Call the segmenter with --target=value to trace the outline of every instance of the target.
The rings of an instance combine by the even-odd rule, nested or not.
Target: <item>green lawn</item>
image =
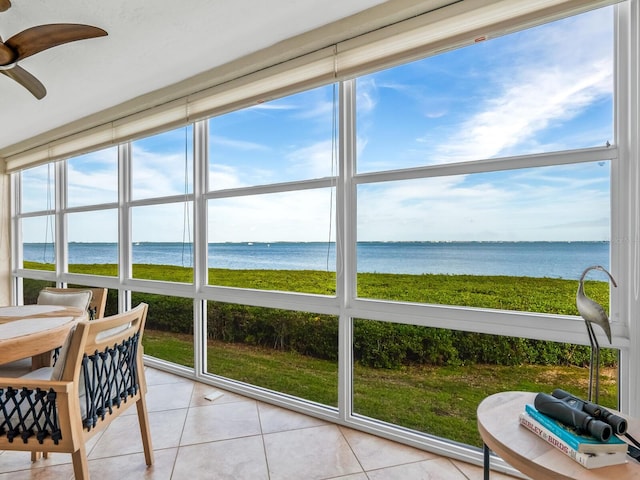
[[[520,390],[549,393],[559,387],[586,398],[588,368],[529,365],[515,366],[483,365],[455,366],[417,366],[392,369],[367,368],[357,364],[354,370],[354,413],[479,447],[482,445],[476,426],[476,409],[481,400],[492,393],[508,390]],[[208,347],[208,372],[334,407],[338,406],[337,362],[316,359],[294,353],[238,344],[210,341]],[[144,339],[145,353],[183,365],[193,366],[193,341],[192,336],[147,330]],[[615,370],[608,368],[602,370],[600,403],[613,408],[617,403]]]

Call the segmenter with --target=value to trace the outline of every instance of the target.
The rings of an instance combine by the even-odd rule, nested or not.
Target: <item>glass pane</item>
[[[333,118],[335,86],[329,85],[219,116],[209,119],[209,189],[216,190],[326,177],[336,175],[336,146],[332,140],[335,136]]]
[[[486,396],[503,391],[525,391],[550,393],[559,386],[575,395],[586,398],[589,372],[584,366],[590,362],[590,348],[585,346],[482,334],[368,320],[354,320],[354,413],[422,432],[479,447],[483,445],[477,429],[476,408]],[[617,408],[618,385],[617,374],[618,350],[602,349],[599,404],[609,408]]]
[[[546,300],[536,306],[534,301],[527,307],[517,300],[516,289],[553,287],[550,298],[566,289],[573,291],[564,308],[574,308],[575,282],[587,266],[597,264],[608,268],[610,247],[610,170],[608,161],[584,164],[547,167],[364,185],[358,186],[358,295],[368,297],[480,307],[552,312]],[[376,290],[372,285],[393,281],[395,288]],[[445,292],[454,281],[459,289]]]
[[[118,313],[118,289],[107,289],[105,308],[103,317],[114,315]],[[82,289],[93,288],[102,288],[95,285],[77,284],[67,284],[67,288],[78,288]],[[92,306],[96,299],[94,295],[94,301],[89,305]]]
[[[187,202],[139,207],[132,208],[132,236],[133,242],[132,249],[133,277],[148,279],[191,283],[193,279],[193,256],[192,231],[193,206],[192,202]]]
[[[188,126],[132,142],[132,195],[134,199],[142,199],[193,193],[193,130],[192,126]]]
[[[68,246],[68,272],[97,275],[118,276],[118,211],[114,209],[68,214],[67,221],[69,241]]]
[[[215,302],[208,302],[207,327],[208,349],[208,372],[242,382],[254,385],[337,408],[338,357],[338,317],[327,315]]]
[[[611,7],[500,37],[366,76],[357,79],[358,172],[385,170],[598,146],[613,142],[613,23]]]
[[[36,304],[40,291],[46,287],[54,287],[56,286],[55,282],[48,281],[44,280],[37,280],[33,279],[23,278],[23,304],[26,305]]]
[[[53,215],[46,215],[44,216],[21,218],[20,223],[22,230],[24,268],[43,270],[54,270],[56,258],[55,249],[55,223]]]
[[[68,184],[67,203],[69,207],[117,202],[118,198],[118,151],[117,146],[107,149],[72,158],[67,161],[67,180]]]
[[[21,179],[21,212],[28,212],[53,210],[55,207],[55,166],[52,162],[48,164],[25,170],[20,173]]]
[[[284,290],[335,295],[335,221],[333,217],[334,196],[330,188],[210,200],[208,205],[209,223],[209,284],[272,290]],[[315,280],[310,280],[312,274]]]
[[[194,366],[193,311],[193,299],[152,294],[132,292],[132,305],[135,306],[142,302],[147,303],[149,306],[143,339],[144,353],[148,355],[180,365],[193,368]]]

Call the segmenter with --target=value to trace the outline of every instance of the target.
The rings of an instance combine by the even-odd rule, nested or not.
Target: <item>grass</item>
[[[476,426],[476,408],[486,395],[507,390],[518,390],[549,393],[558,386],[586,399],[588,368],[528,365],[514,366],[482,365],[435,367],[431,366],[411,366],[396,370],[369,368],[356,364],[354,370],[354,413],[422,432],[479,447],[482,445]],[[285,352],[239,344],[208,341],[208,371],[221,376],[284,393],[336,408],[338,401],[338,368],[336,362],[316,359],[291,352]],[[193,338],[189,335],[147,330],[144,337],[145,353],[187,366],[193,366]],[[601,405],[616,407],[616,371],[609,368],[601,371]]]

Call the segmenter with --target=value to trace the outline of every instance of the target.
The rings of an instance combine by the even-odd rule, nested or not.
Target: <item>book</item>
[[[526,412],[544,427],[558,437],[571,448],[579,452],[585,453],[616,452],[627,452],[628,444],[613,434],[607,442],[600,441],[590,436],[579,433],[574,429],[540,412],[532,404],[528,404],[524,407]]]
[[[592,469],[621,464],[626,463],[626,452],[617,451],[611,452],[588,453],[580,452],[568,446],[568,444],[548,430],[527,413],[524,412],[520,414],[520,424],[539,437],[587,469]]]

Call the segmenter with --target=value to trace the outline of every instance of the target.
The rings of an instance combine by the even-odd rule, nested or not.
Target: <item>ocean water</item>
[[[424,273],[521,276],[578,279],[585,268],[591,265],[601,265],[609,270],[609,242],[359,242],[357,248],[357,267],[359,272],[420,274]],[[317,242],[304,243],[292,242],[257,243],[218,243],[208,245],[209,268],[250,269],[315,270],[336,271],[335,243]],[[193,266],[191,244],[142,242],[132,246],[133,263]],[[117,262],[117,245],[112,243],[70,243],[69,248],[69,263],[96,264]],[[24,245],[24,259],[37,262],[53,262],[53,245],[40,243]]]

